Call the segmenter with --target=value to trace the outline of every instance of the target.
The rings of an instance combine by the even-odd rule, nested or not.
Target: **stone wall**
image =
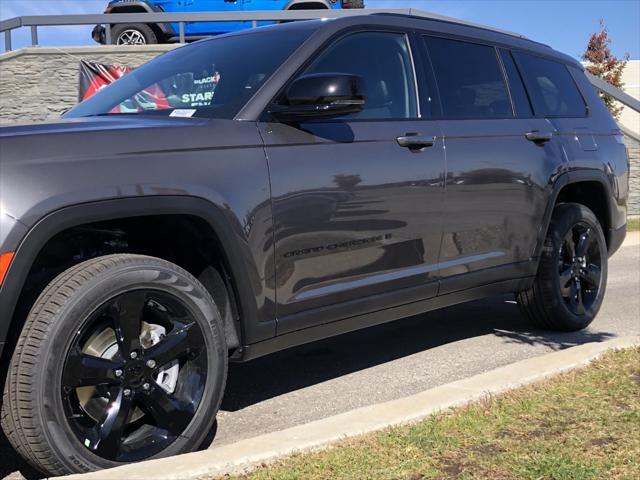
[[[154,45],[150,46],[119,47],[107,46],[51,48],[26,48],[0,55],[0,125],[48,120],[57,118],[63,112],[76,104],[78,99],[79,65],[81,60],[88,60],[108,64],[118,64],[136,67],[160,54],[177,47],[173,45]]]
[[[629,215],[640,215],[640,141],[633,139],[629,136],[625,136],[625,142],[628,148],[631,167],[630,190],[629,211]]]

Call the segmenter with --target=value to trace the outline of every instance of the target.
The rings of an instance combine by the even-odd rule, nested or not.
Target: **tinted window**
[[[397,119],[417,117],[417,107],[414,74],[407,39],[404,34],[376,32],[364,32],[352,34],[339,40],[329,47],[310,67],[304,74],[331,73],[341,73],[359,75],[364,79],[365,97],[365,106],[364,111],[345,117],[351,119]]]
[[[569,72],[564,64],[531,55],[515,52],[516,57],[522,69],[533,105],[534,110],[537,115],[550,116],[586,116],[586,106]]]
[[[514,104],[516,115],[522,117],[528,117],[532,116],[532,110],[521,76],[509,51],[500,49],[500,53],[505,69],[508,78],[511,97]]]
[[[503,76],[493,47],[446,39],[430,37],[425,37],[434,70],[442,104],[444,118],[485,118],[513,116],[508,98]]]
[[[313,31],[288,27],[279,31],[269,27],[252,33],[217,38],[195,44],[166,53],[130,73],[77,106],[68,113],[66,117],[119,114],[146,114],[169,115],[177,109],[184,110],[188,116],[223,118],[233,118],[258,89]]]

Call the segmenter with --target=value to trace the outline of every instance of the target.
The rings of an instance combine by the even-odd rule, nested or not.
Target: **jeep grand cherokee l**
[[[110,14],[125,13],[189,13],[218,12],[231,13],[235,12],[283,10],[287,11],[345,9],[361,9],[365,7],[364,0],[113,0],[108,3],[104,13]],[[111,43],[118,45],[138,45],[175,42],[179,41],[179,25],[170,23],[137,24],[115,24],[111,26]],[[252,21],[237,21],[235,22],[190,22],[185,24],[185,35],[188,42],[208,36],[251,28]],[[92,38],[99,43],[106,44],[106,34],[104,26],[97,24],[92,33]],[[257,22],[261,26],[272,22]]]
[[[9,365],[2,408],[2,428],[17,451],[50,476],[91,470],[196,450],[210,431],[223,396],[228,361],[245,361],[299,344],[490,295],[513,292],[525,316],[536,326],[558,330],[580,330],[591,324],[605,297],[608,261],[625,237],[629,163],[617,126],[577,61],[544,45],[514,35],[437,19],[379,14],[265,27],[206,40],[163,54],[72,109],[57,122],[1,128],[0,336]]]

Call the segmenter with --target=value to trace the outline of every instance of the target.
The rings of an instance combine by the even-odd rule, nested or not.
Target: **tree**
[[[587,62],[586,68],[588,72],[603,79],[614,87],[621,88],[624,84],[621,79],[622,73],[626,65],[630,55],[627,53],[624,58],[620,59],[613,54],[610,48],[611,41],[603,19],[600,19],[600,31],[591,35],[588,44],[586,51],[582,54],[582,59]],[[604,102],[614,117],[617,119],[624,107],[616,105],[614,98],[606,94],[601,93]]]

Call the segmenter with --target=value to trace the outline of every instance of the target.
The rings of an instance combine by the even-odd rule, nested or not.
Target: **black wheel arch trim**
[[[306,4],[324,4],[326,9],[331,9],[331,4],[329,0],[290,0],[290,1],[285,7],[283,10],[289,10],[293,7],[297,5]]]
[[[198,197],[186,196],[156,196],[152,197],[134,197],[100,201],[68,206],[50,213],[37,222],[27,233],[19,245],[1,288],[0,305],[0,346],[7,347],[7,335],[14,320],[14,313],[29,272],[37,256],[48,240],[58,233],[72,227],[89,223],[122,218],[159,215],[189,215],[203,219],[216,235],[225,253],[225,260],[231,273],[234,290],[233,295],[237,301],[241,322],[241,344],[251,343],[268,339],[275,335],[275,318],[261,318],[255,294],[251,286],[255,283],[250,276],[252,271],[257,275],[256,266],[247,265],[248,254],[242,248],[241,233],[233,228],[234,219],[230,218],[224,209],[209,201]]]
[[[551,221],[551,218],[558,198],[563,188],[569,185],[585,182],[597,182],[604,188],[607,204],[605,211],[607,216],[608,227],[603,226],[603,228],[610,256],[618,249],[620,245],[612,227],[616,213],[615,208],[615,204],[616,200],[609,180],[603,170],[593,170],[575,170],[562,173],[555,178],[551,184],[551,192],[545,212],[544,218],[533,257],[539,259]]]
[[[147,2],[143,0],[128,0],[125,2],[118,2],[114,4],[111,8],[110,13],[120,13],[122,10],[134,8],[139,8],[143,9],[146,13],[153,13],[162,12],[163,10],[158,7],[151,5]]]
[[[162,13],[163,11],[160,7],[154,6],[143,0],[131,1],[124,2],[120,5],[116,4],[112,7],[111,14],[123,13],[123,10],[128,10],[132,8],[139,8],[143,10],[143,12],[150,13]],[[148,25],[153,25],[157,27],[164,36],[172,36],[176,35],[176,31],[170,23],[153,23]]]

